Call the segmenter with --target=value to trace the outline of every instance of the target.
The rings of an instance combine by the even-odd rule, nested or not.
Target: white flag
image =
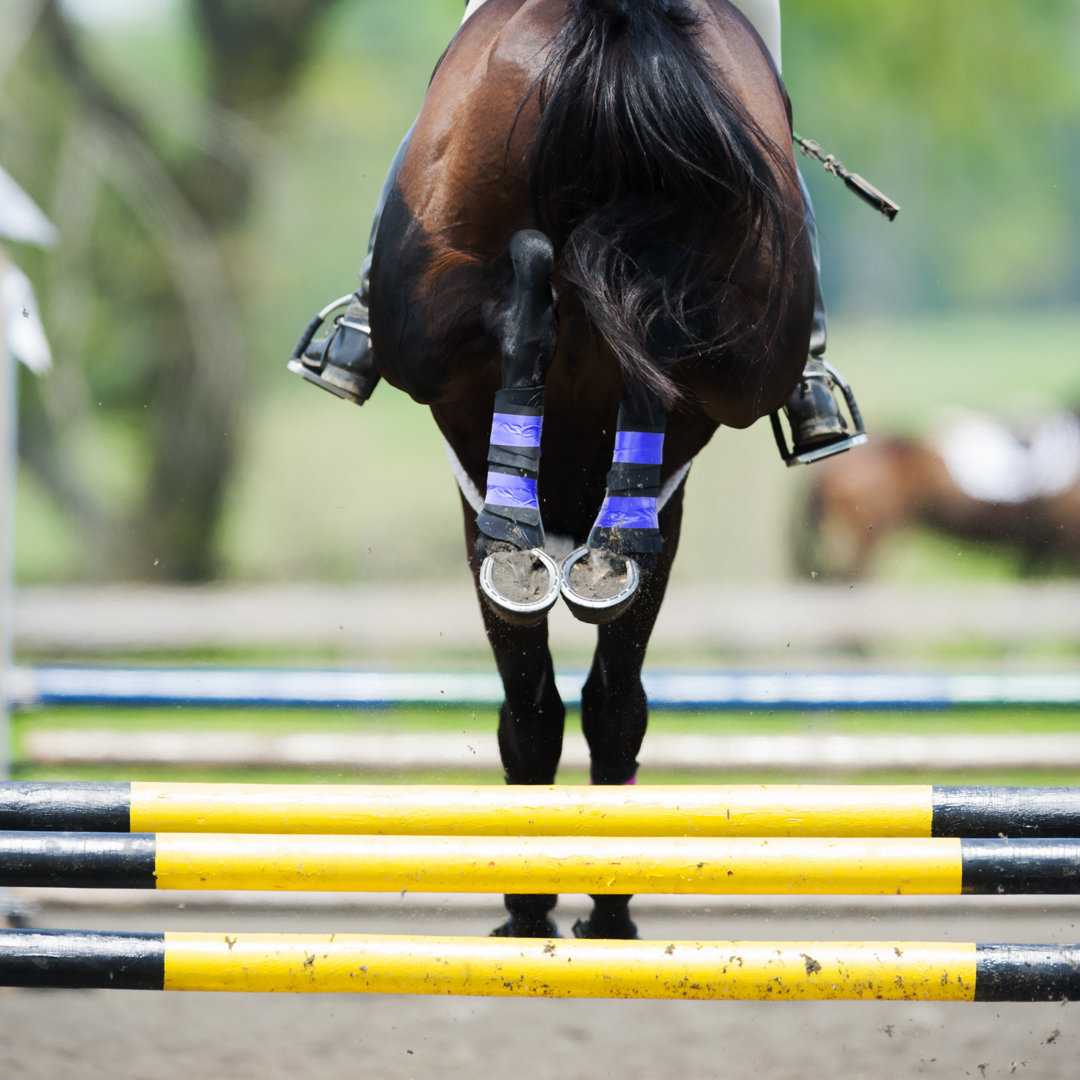
[[[19,186],[4,169],[0,166],[0,238],[22,243],[28,243],[40,247],[51,247],[57,242],[58,234],[55,227],[35,203]]]
[[[43,374],[51,368],[52,356],[40,317],[31,283],[24,273],[9,261],[0,272],[0,299],[2,303],[2,325],[8,351],[38,375]]]

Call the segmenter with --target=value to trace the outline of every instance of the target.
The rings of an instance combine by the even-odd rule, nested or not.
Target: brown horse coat
[[[792,151],[788,102],[768,52],[744,16],[723,0],[489,0],[463,25],[439,63],[377,231],[371,279],[371,337],[383,377],[427,406],[474,487],[484,491],[494,396],[502,387],[535,387],[544,395],[538,502],[547,529],[583,544],[603,499],[620,405],[638,396],[667,411],[660,481],[670,480],[702,449],[720,424],[743,428],[785,404],[803,369],[810,335],[813,284],[810,248]],[[678,543],[683,491],[681,483],[658,516],[662,546],[632,607],[600,630],[592,668],[582,692],[582,720],[597,784],[632,781],[648,715],[640,671]],[[510,626],[482,602],[485,624],[507,696],[500,711],[499,746],[510,783],[552,783],[558,766],[565,710],[555,686],[546,625]],[[512,933],[551,933],[546,914],[555,898],[508,898]],[[626,898],[602,898],[586,931],[628,937]],[[477,572],[475,509],[464,503],[468,554]],[[528,238],[529,268],[510,261],[511,240]],[[516,317],[522,325],[516,337],[505,328]]]

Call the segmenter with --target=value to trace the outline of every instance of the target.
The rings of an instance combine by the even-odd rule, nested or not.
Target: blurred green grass
[[[264,391],[254,396],[220,541],[225,577],[236,582],[442,580],[465,574],[460,502],[439,435],[426,409],[384,384],[362,410],[317,391],[285,371],[285,331]],[[947,316],[887,321],[833,321],[829,356],[854,385],[872,438],[899,432],[930,433],[955,409],[982,409],[1003,417],[1075,404],[1080,400],[1080,376],[1074,360],[1080,313],[1059,311],[1019,316]],[[781,582],[791,577],[787,538],[795,527],[808,471],[783,469],[765,420],[748,431],[721,430],[697,461],[689,479],[684,532],[673,581]],[[947,542],[914,533],[885,546],[873,572],[882,581],[930,583],[1014,578],[1017,570],[1014,556],[976,544]],[[19,482],[16,539],[18,579],[25,583],[65,579],[76,562],[79,539],[25,474]],[[296,311],[295,327],[307,316]]]
[[[424,706],[309,708],[251,708],[47,706],[18,712],[15,718],[16,737],[29,730],[95,730],[105,727],[117,731],[252,732],[284,734],[312,731],[331,733],[460,733],[465,736],[488,736],[496,730],[497,710],[494,705],[472,706]],[[1037,733],[1073,733],[1080,730],[1080,713],[1071,708],[986,706],[981,708],[836,710],[746,709],[651,709],[648,730],[655,734],[766,735],[873,734],[954,735]],[[575,709],[568,709],[567,731],[581,732]]]
[[[439,436],[426,410],[391,388],[382,386],[363,411],[289,382],[284,372],[253,422],[223,540],[229,576],[242,580],[322,580],[439,579],[463,571],[459,501]],[[923,318],[919,320],[834,323],[830,356],[855,386],[872,438],[895,432],[924,433],[943,421],[951,408],[983,409],[1005,416],[1022,409],[1049,409],[1080,400],[1080,376],[1072,356],[1080,330],[1080,313],[1050,313],[1040,316]],[[766,420],[747,431],[721,430],[695,464],[689,480],[684,530],[673,581],[777,582],[790,578],[787,539],[795,525],[808,471],[783,469]],[[877,570],[883,580],[934,582],[1015,577],[1014,557],[975,544],[948,544],[923,536],[911,555],[907,538],[883,551]]]

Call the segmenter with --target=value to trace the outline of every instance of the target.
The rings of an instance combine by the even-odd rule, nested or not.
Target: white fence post
[[[9,348],[5,324],[4,304],[0,302],[0,779],[9,776],[11,738],[9,704],[13,654],[14,516],[14,481],[17,450],[15,430],[16,416],[16,362]],[[7,264],[4,252],[0,247],[0,282]]]

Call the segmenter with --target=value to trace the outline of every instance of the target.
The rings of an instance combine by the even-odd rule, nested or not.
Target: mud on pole
[[[0,782],[0,829],[30,831],[276,833],[280,834],[642,836],[1070,838],[1080,836],[1080,787],[961,787],[845,785],[641,785],[629,788],[559,786],[363,785],[179,783],[33,782]]]
[[[179,833],[137,834],[0,832],[0,886],[223,890],[496,893],[668,894],[697,895],[841,895],[1075,894],[1080,891],[1080,839],[838,838],[347,836]]]
[[[1063,1001],[1080,999],[1080,946],[912,942],[731,942],[509,939],[338,934],[115,933],[15,930],[0,932],[0,986],[166,990],[215,992],[360,993],[542,997],[735,1000]]]

